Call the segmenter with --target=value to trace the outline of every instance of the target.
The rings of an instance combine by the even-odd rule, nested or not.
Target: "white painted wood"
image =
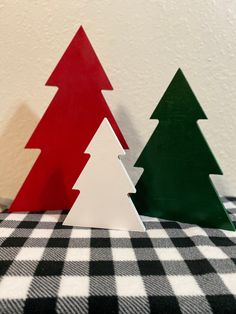
[[[79,196],[72,207],[63,224],[72,226],[89,227],[124,230],[131,231],[145,231],[145,228],[140,217],[137,212],[128,194],[137,192],[118,156],[126,155],[106,117],[101,124],[87,148],[85,152],[90,154],[90,158],[84,169],[73,188],[80,190]]]

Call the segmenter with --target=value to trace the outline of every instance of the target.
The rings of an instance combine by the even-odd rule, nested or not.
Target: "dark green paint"
[[[226,211],[209,177],[209,174],[223,174],[203,136],[197,123],[197,119],[207,119],[181,70],[179,69],[167,89],[150,119],[158,119],[159,123],[136,163],[135,166],[144,168],[144,171],[136,186],[137,193],[131,195],[133,201],[140,214],[189,223],[197,224],[204,227],[209,227],[230,230],[236,230]]]

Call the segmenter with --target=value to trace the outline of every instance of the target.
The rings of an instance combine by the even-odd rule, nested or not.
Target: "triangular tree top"
[[[181,69],[178,70],[172,80],[156,108],[151,117],[151,119],[165,120],[168,119],[192,120],[196,121],[199,119],[207,119],[207,118],[200,105],[192,90],[187,81]]]
[[[85,151],[85,154],[94,155],[95,155],[95,157],[99,156],[99,158],[105,157],[108,155],[115,156],[124,155],[126,154],[122,146],[119,141],[118,141],[116,136],[107,118],[104,118],[103,122],[101,124],[95,134],[93,138],[90,142]],[[136,191],[131,191],[134,192]]]
[[[67,85],[81,85],[86,86],[92,90],[94,89],[101,90],[113,90],[111,83],[110,83],[106,74],[103,69],[101,64],[82,26],[81,26],[75,35],[56,67],[47,81],[46,85],[51,86],[65,87]],[[75,59],[78,62],[74,62]]]

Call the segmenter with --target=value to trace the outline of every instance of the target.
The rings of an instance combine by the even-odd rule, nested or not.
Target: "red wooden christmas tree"
[[[69,210],[78,196],[79,191],[71,189],[78,178],[89,158],[89,155],[83,154],[85,150],[102,121],[106,117],[109,121],[124,149],[128,148],[127,144],[100,90],[112,90],[112,87],[88,39],[82,27],[81,26],[45,85],[51,86],[57,86],[58,90],[43,117],[39,123],[25,148],[40,149],[41,153],[36,161],[16,197],[9,210],[10,212],[19,211]]]

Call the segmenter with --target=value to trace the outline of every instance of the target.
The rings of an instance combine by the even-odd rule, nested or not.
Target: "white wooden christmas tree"
[[[67,216],[63,224],[71,226],[89,227],[126,230],[131,231],[145,231],[145,228],[136,210],[128,193],[135,193],[136,191],[118,155],[126,155],[106,117],[102,122],[86,150],[85,153],[90,154],[89,160],[80,176],[76,182],[73,188],[81,191],[79,195]]]

